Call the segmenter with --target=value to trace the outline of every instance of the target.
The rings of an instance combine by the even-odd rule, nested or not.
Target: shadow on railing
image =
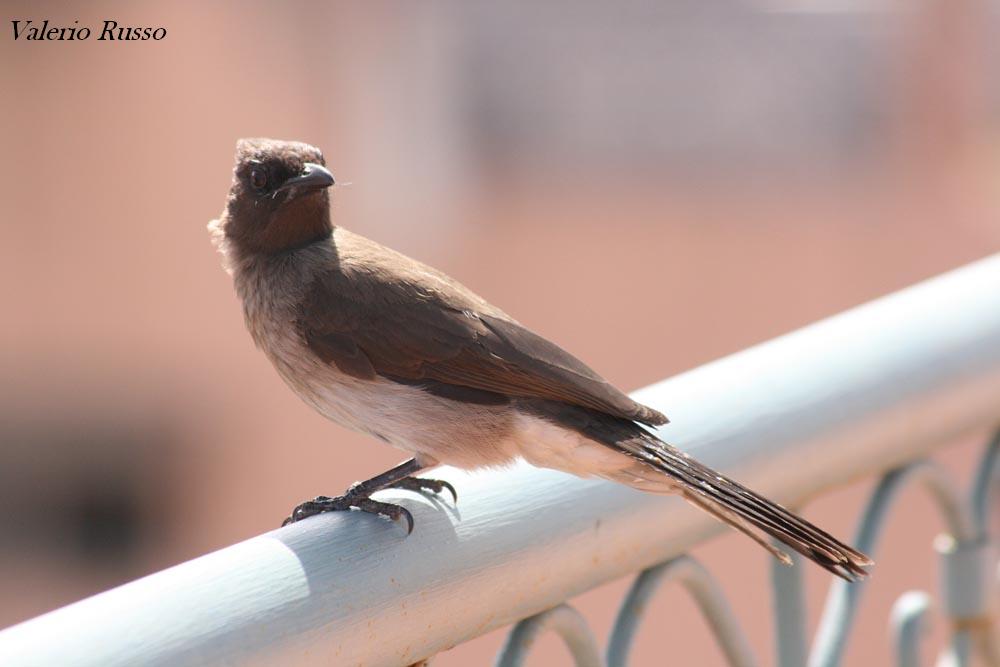
[[[934,547],[941,559],[941,608],[951,627],[948,646],[940,653],[938,666],[965,666],[976,654],[985,665],[1000,666],[1000,641],[993,604],[997,582],[997,548],[990,533],[992,498],[1000,487],[1000,432],[995,434],[976,468],[969,498],[964,497],[943,468],[930,460],[916,460],[884,475],[865,507],[854,542],[860,550],[874,556],[882,530],[900,492],[914,482],[927,488],[944,519],[947,532],[934,539]],[[566,603],[518,622],[511,631],[497,659],[496,667],[517,667],[523,665],[536,639],[547,630],[556,631],[568,647],[578,667],[625,667],[635,634],[650,600],[661,584],[677,580],[693,597],[731,666],[750,667],[759,664],[722,592],[709,572],[690,556],[683,555],[640,572],[629,591],[615,620],[604,659],[585,619]],[[771,561],[778,667],[835,667],[841,663],[866,583],[850,583],[836,578],[831,586],[811,652],[807,658],[804,596],[799,556],[794,557],[796,568]],[[921,591],[909,591],[900,596],[892,608],[890,623],[897,666],[916,667],[919,663],[919,644],[933,606],[931,595]]]

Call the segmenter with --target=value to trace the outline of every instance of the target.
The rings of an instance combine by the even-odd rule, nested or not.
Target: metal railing
[[[989,534],[991,489],[1000,483],[1000,432],[991,441],[978,465],[969,499],[962,498],[942,467],[922,459],[885,474],[865,509],[855,543],[870,554],[874,554],[876,540],[898,493],[910,483],[923,482],[944,517],[948,532],[938,537],[934,545],[941,558],[943,611],[950,622],[950,643],[937,662],[941,666],[968,665],[975,652],[985,665],[1000,665],[1000,639],[992,596],[996,596],[998,551]],[[537,636],[549,628],[559,632],[579,667],[627,666],[632,641],[649,601],[659,585],[677,579],[695,599],[729,663],[735,667],[752,667],[758,664],[721,591],[707,571],[693,558],[683,555],[642,571],[636,578],[616,618],[604,661],[584,620],[566,603],[519,622],[509,635],[497,662],[497,667],[518,667],[523,664]],[[786,568],[775,560],[772,564],[778,667],[831,667],[841,664],[857,607],[866,583],[852,584],[835,579],[830,591],[813,648],[807,658],[801,570]],[[898,667],[917,667],[922,627],[931,608],[931,595],[921,591],[909,591],[896,600],[890,621]],[[795,566],[801,565],[802,557],[794,555]]]
[[[443,468],[439,473],[461,491],[458,507],[404,491],[384,492],[411,508],[418,525],[412,536],[390,522],[357,513],[330,514],[288,526],[125,585],[0,632],[0,665],[159,665],[229,663],[253,657],[288,664],[305,654],[332,664],[407,665],[497,628],[516,623],[497,663],[520,665],[537,635],[550,629],[562,635],[579,665],[625,665],[645,601],[666,581],[677,580],[694,596],[732,665],[757,663],[712,576],[684,553],[724,528],[675,498],[648,495],[617,485],[518,465],[509,470],[472,473]],[[942,511],[950,535],[935,542],[942,561],[942,607],[954,625],[944,662],[963,665],[975,651],[990,664],[998,664],[995,618],[996,552],[989,537],[989,495],[998,475],[998,445],[994,439],[978,471],[971,500],[966,500],[925,454],[965,433],[990,430],[1000,423],[1000,254],[639,391],[638,399],[672,416],[661,436],[777,500],[799,508],[810,498],[865,475],[884,475],[864,514],[855,543],[871,551],[898,490],[912,481],[927,486]],[[773,568],[779,665],[839,665],[864,586],[834,583],[811,654],[807,656],[800,568]],[[563,601],[598,584],[641,570],[622,607],[604,658],[584,619]],[[892,618],[899,664],[916,665],[916,643],[931,603],[926,593],[911,593],[898,600]]]

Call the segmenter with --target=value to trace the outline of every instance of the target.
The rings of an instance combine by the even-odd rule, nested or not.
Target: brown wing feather
[[[484,313],[474,306],[481,300],[452,290],[436,290],[379,271],[367,269],[345,270],[344,264],[313,282],[299,312],[298,327],[309,348],[326,362],[334,364],[344,373],[368,380],[377,375],[411,383],[428,381],[516,397],[548,399],[590,408],[615,416],[657,426],[668,421],[661,413],[638,404],[577,359],[549,341],[497,313]]]

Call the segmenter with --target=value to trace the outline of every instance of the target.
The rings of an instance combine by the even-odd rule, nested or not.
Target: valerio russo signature
[[[72,26],[50,26],[47,19],[38,24],[31,20],[12,20],[14,40],[37,41],[81,41],[89,39],[94,34],[98,34],[97,41],[133,41],[162,40],[167,34],[166,28],[119,26],[118,21],[104,20],[99,33],[95,33],[90,27],[78,25],[80,21],[74,21]]]

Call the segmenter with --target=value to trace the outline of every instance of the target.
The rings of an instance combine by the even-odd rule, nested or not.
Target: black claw
[[[393,521],[398,521],[401,517],[407,521],[407,535],[413,532],[414,520],[412,514],[405,508],[399,505],[377,501],[369,498],[366,498],[359,501],[356,506],[363,511],[384,516]]]
[[[453,503],[457,504],[457,492],[454,486],[450,483],[441,479],[441,483],[444,488],[448,490],[453,497]]]
[[[406,520],[407,524],[407,535],[412,534],[414,526],[414,519],[411,512],[405,508],[400,506],[402,516]]]
[[[457,504],[457,492],[453,485],[446,481],[442,480],[413,477],[406,477],[391,485],[387,488],[397,488],[420,492],[429,491],[436,494],[440,494],[445,488],[453,497],[453,501]]]
[[[282,522],[282,526],[297,522],[306,518],[325,512],[347,510],[352,506],[349,498],[345,496],[336,498],[332,498],[325,496],[319,496],[312,500],[301,503],[293,509],[290,515]]]

